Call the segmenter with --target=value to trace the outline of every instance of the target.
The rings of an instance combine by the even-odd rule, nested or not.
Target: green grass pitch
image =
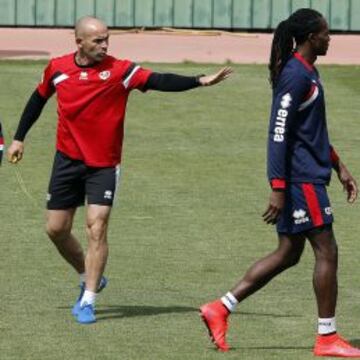
[[[225,293],[253,262],[273,249],[277,243],[275,229],[262,223],[261,215],[267,204],[269,189],[266,179],[266,142],[271,92],[268,83],[266,66],[234,65],[234,74],[225,84],[178,94],[133,92],[128,106],[121,186],[117,205],[113,211],[109,233],[110,255],[106,271],[110,285],[98,298],[98,322],[91,326],[77,325],[69,311],[78,294],[78,277],[62,260],[44,233],[44,202],[54,151],[56,122],[55,101],[51,100],[27,137],[24,160],[15,167],[5,162],[0,170],[0,300],[0,356],[1,360],[44,359],[147,359],[151,360],[186,359],[313,359],[311,351],[315,334],[317,317],[312,285],[313,255],[308,245],[299,265],[274,280],[270,285],[242,303],[231,318],[228,339],[233,348],[227,355],[216,353],[196,312],[199,305]],[[336,219],[335,229],[340,251],[337,328],[347,338],[360,346],[360,330],[358,324],[360,313],[359,259],[360,255],[359,204],[348,205],[335,175],[329,191]],[[333,144],[356,177],[360,179],[360,67],[320,66],[326,93],[329,130]],[[13,135],[24,105],[40,78],[44,62],[2,62],[0,66],[0,112],[8,145]],[[190,64],[149,66],[155,70],[188,74],[210,73],[220,66]],[[79,209],[73,230],[86,247],[83,209]]]

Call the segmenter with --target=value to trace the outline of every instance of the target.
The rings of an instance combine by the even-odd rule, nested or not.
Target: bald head
[[[76,22],[75,27],[75,38],[87,36],[94,33],[95,32],[107,32],[107,27],[105,23],[98,19],[94,17],[88,16],[86,16],[81,18]]]
[[[76,22],[75,29],[75,37],[78,50],[76,57],[76,61],[81,65],[90,65],[94,63],[102,61],[105,57],[108,49],[109,33],[106,24],[100,20],[94,17],[87,16],[81,18]]]

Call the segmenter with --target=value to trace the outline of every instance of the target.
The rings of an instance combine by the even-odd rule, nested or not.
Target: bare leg
[[[305,235],[279,235],[279,247],[273,252],[252,265],[240,282],[231,290],[231,294],[240,302],[264,286],[273,278],[286,269],[297,264],[303,252],[305,241]],[[228,307],[220,299],[204,305],[200,307],[200,314],[208,330],[211,339],[220,351],[229,351],[229,346],[226,341],[226,333],[228,326],[227,319],[229,315]],[[230,305],[233,303],[229,301]]]
[[[106,265],[108,255],[107,232],[109,218],[111,210],[111,207],[98,205],[89,205],[87,211],[87,218],[86,231],[88,239],[88,249],[85,261],[86,272],[87,276],[86,281],[86,289],[93,292],[96,292],[102,275]]]
[[[303,252],[305,241],[305,237],[302,235],[283,235],[279,234],[279,247],[272,253],[253,264],[242,279],[231,291],[231,292],[239,302],[263,287],[265,285],[273,278],[288,268],[297,264]]]
[[[47,214],[46,231],[49,237],[57,248],[62,257],[79,273],[85,273],[85,267],[84,254],[81,246],[78,240],[72,235],[71,231],[74,217],[76,210],[74,207],[73,209],[61,210],[47,210]]]
[[[320,229],[315,229],[306,234],[313,248],[315,256],[315,264],[313,280],[314,289],[317,301],[319,318],[324,319],[332,319],[324,323],[319,322],[319,334],[317,335],[313,352],[317,356],[340,357],[345,358],[360,358],[360,349],[354,347],[344,339],[336,333],[335,320],[334,322],[337,298],[337,272],[338,254],[336,241],[331,227],[327,227]],[[321,326],[324,332],[320,332]]]
[[[321,231],[311,232],[308,237],[313,249],[315,257],[315,265],[313,279],[313,284],[318,306],[318,313],[320,318],[331,318],[335,316],[335,311],[337,299],[337,274],[338,254],[336,241],[333,232],[331,228],[327,228]]]

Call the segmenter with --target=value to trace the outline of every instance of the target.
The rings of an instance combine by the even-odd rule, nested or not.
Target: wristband
[[[273,190],[285,190],[286,186],[286,183],[284,179],[271,179],[270,183]]]
[[[335,148],[331,147],[330,154],[331,161],[332,165],[337,165],[340,160],[340,159],[337,153],[334,149]]]

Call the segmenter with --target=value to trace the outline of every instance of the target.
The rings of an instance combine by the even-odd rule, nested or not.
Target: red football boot
[[[314,356],[323,356],[351,358],[360,358],[360,349],[353,347],[352,345],[342,338],[336,333],[329,336],[319,335],[317,336],[314,348]]]
[[[200,315],[202,319],[207,327],[210,337],[213,342],[217,347],[219,351],[225,352],[229,350],[229,346],[226,342],[226,332],[228,327],[227,320],[230,312],[226,308],[220,300],[215,301],[204,305],[200,307]]]

